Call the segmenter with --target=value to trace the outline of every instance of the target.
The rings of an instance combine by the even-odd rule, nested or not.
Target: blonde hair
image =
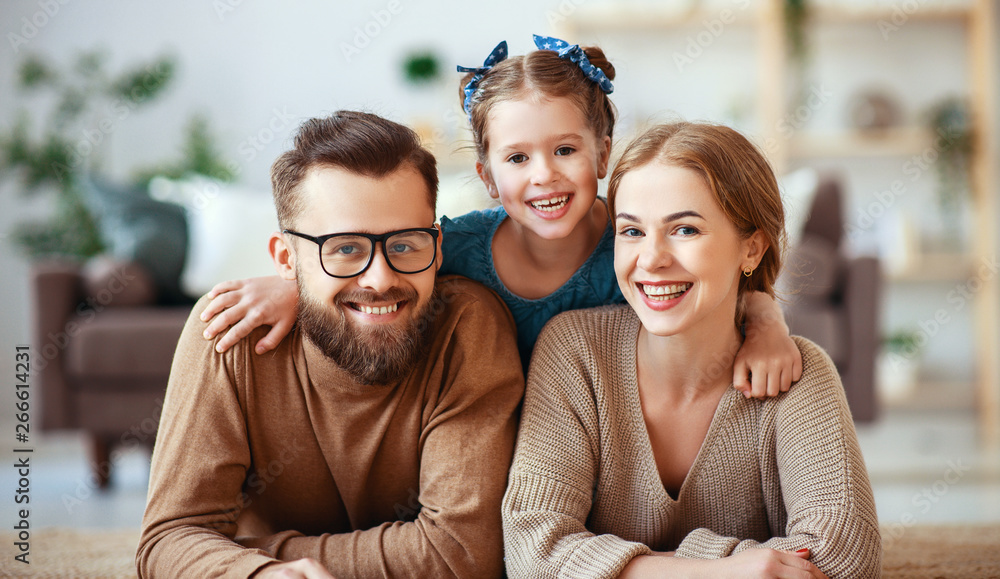
[[[726,126],[703,123],[676,122],[653,127],[630,143],[620,158],[609,179],[608,202],[612,217],[616,215],[615,202],[622,178],[629,172],[654,162],[693,170],[702,176],[722,209],[744,240],[759,230],[768,246],[758,266],[749,277],[741,275],[739,280],[736,322],[741,326],[745,320],[746,299],[751,292],[758,290],[774,297],[774,286],[782,265],[782,258],[787,244],[785,231],[783,206],[775,176],[765,156],[742,134]]]
[[[617,113],[613,104],[597,83],[589,79],[576,63],[559,57],[556,52],[548,50],[535,50],[523,56],[513,57],[500,62],[484,74],[470,102],[469,116],[478,161],[489,171],[488,159],[489,143],[487,132],[487,123],[491,110],[499,103],[532,96],[568,98],[581,112],[596,136],[600,139],[606,136],[612,139]],[[590,63],[602,70],[609,80],[614,80],[615,70],[600,48],[585,46],[584,50]],[[465,103],[464,87],[475,73],[469,72],[461,80],[459,94],[460,102]]]

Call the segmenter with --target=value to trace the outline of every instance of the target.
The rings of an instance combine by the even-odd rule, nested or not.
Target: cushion
[[[180,288],[180,277],[184,266],[188,240],[186,219],[183,210],[175,205],[151,199],[146,188],[117,185],[95,176],[81,175],[78,182],[85,203],[97,218],[101,236],[111,256],[119,260],[139,263],[153,280],[159,303],[184,303],[190,301]]]
[[[106,255],[100,255],[88,261],[81,273],[84,294],[86,302],[106,307],[130,307],[156,304],[157,288],[154,280],[141,264],[133,261],[123,260]]]
[[[182,180],[154,179],[150,184],[150,194],[156,199],[173,204],[185,212],[190,234],[185,265],[181,277],[181,286],[188,295],[197,296],[205,294],[216,284],[222,281],[274,274],[275,270],[267,246],[270,234],[277,230],[277,217],[270,192],[233,185],[198,176]]]

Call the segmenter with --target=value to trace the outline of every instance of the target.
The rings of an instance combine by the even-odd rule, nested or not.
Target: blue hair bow
[[[578,44],[570,45],[565,41],[552,37],[533,35],[536,47],[540,50],[551,50],[557,52],[559,57],[577,64],[587,77],[598,85],[604,93],[609,94],[613,92],[613,86],[611,81],[600,68],[591,64],[583,49]]]
[[[457,72],[472,72],[476,73],[464,87],[465,98],[463,104],[463,108],[467,114],[471,116],[471,100],[477,89],[485,74],[498,63],[502,61],[507,57],[508,51],[506,41],[501,41],[493,50],[485,60],[482,67],[469,67],[457,66]]]

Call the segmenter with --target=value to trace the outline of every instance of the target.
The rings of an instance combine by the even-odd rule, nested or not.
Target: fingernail
[[[796,551],[797,554],[807,554],[809,553],[809,549],[807,548],[803,548]]]
[[[205,339],[209,339],[209,334],[207,330],[203,332],[203,336]]]

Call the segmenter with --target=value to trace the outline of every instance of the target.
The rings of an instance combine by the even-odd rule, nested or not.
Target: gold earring
[[[751,276],[753,272],[753,268],[749,266],[747,266],[743,268],[743,274],[746,278]]]

